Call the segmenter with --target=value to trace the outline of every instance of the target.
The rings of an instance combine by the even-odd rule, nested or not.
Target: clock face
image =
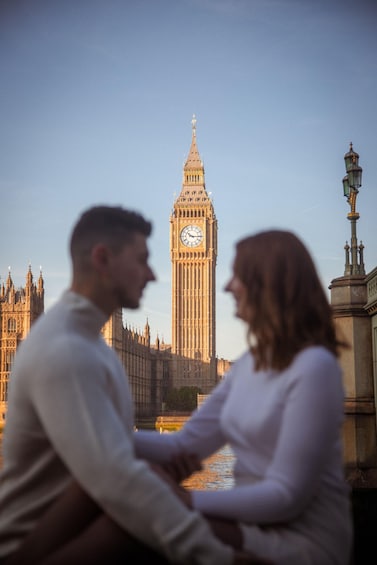
[[[184,245],[188,247],[196,247],[202,242],[203,238],[203,233],[200,227],[196,225],[188,225],[183,228],[180,235],[181,240]]]

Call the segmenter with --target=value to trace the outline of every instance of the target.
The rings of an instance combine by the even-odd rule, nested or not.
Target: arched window
[[[15,353],[14,351],[9,351],[5,353],[5,371],[9,373],[11,372],[12,367],[14,359]]]

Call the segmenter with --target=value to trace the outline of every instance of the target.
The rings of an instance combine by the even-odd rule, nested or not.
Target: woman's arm
[[[220,419],[222,407],[227,397],[231,381],[230,380],[230,373],[217,386],[205,402],[192,415],[180,431],[164,434],[160,434],[154,431],[140,430],[134,433],[134,443],[137,456],[153,462],[164,463],[170,460],[173,456],[182,453],[195,454],[201,461],[219,449],[227,442],[220,426]]]

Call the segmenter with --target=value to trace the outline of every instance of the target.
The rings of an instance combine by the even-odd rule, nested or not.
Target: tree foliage
[[[166,410],[185,411],[193,411],[197,406],[197,394],[201,394],[201,389],[196,386],[185,386],[178,389],[174,388],[168,391],[166,399]]]

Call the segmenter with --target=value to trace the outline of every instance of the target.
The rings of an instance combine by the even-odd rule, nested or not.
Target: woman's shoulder
[[[245,352],[240,355],[237,359],[233,361],[229,370],[228,373],[230,375],[237,373],[240,371],[245,371],[245,369],[251,369],[253,365],[253,357],[250,351],[246,350]]]
[[[293,362],[299,362],[297,363],[313,361],[318,362],[338,364],[337,357],[329,349],[324,346],[320,345],[312,345],[306,347],[296,354]]]
[[[317,380],[322,379],[326,380],[331,375],[338,378],[334,380],[337,380],[341,378],[341,367],[335,354],[325,347],[320,345],[309,346],[299,352],[295,357],[290,368],[290,373],[297,376],[304,374],[308,376],[309,379],[311,376]]]

